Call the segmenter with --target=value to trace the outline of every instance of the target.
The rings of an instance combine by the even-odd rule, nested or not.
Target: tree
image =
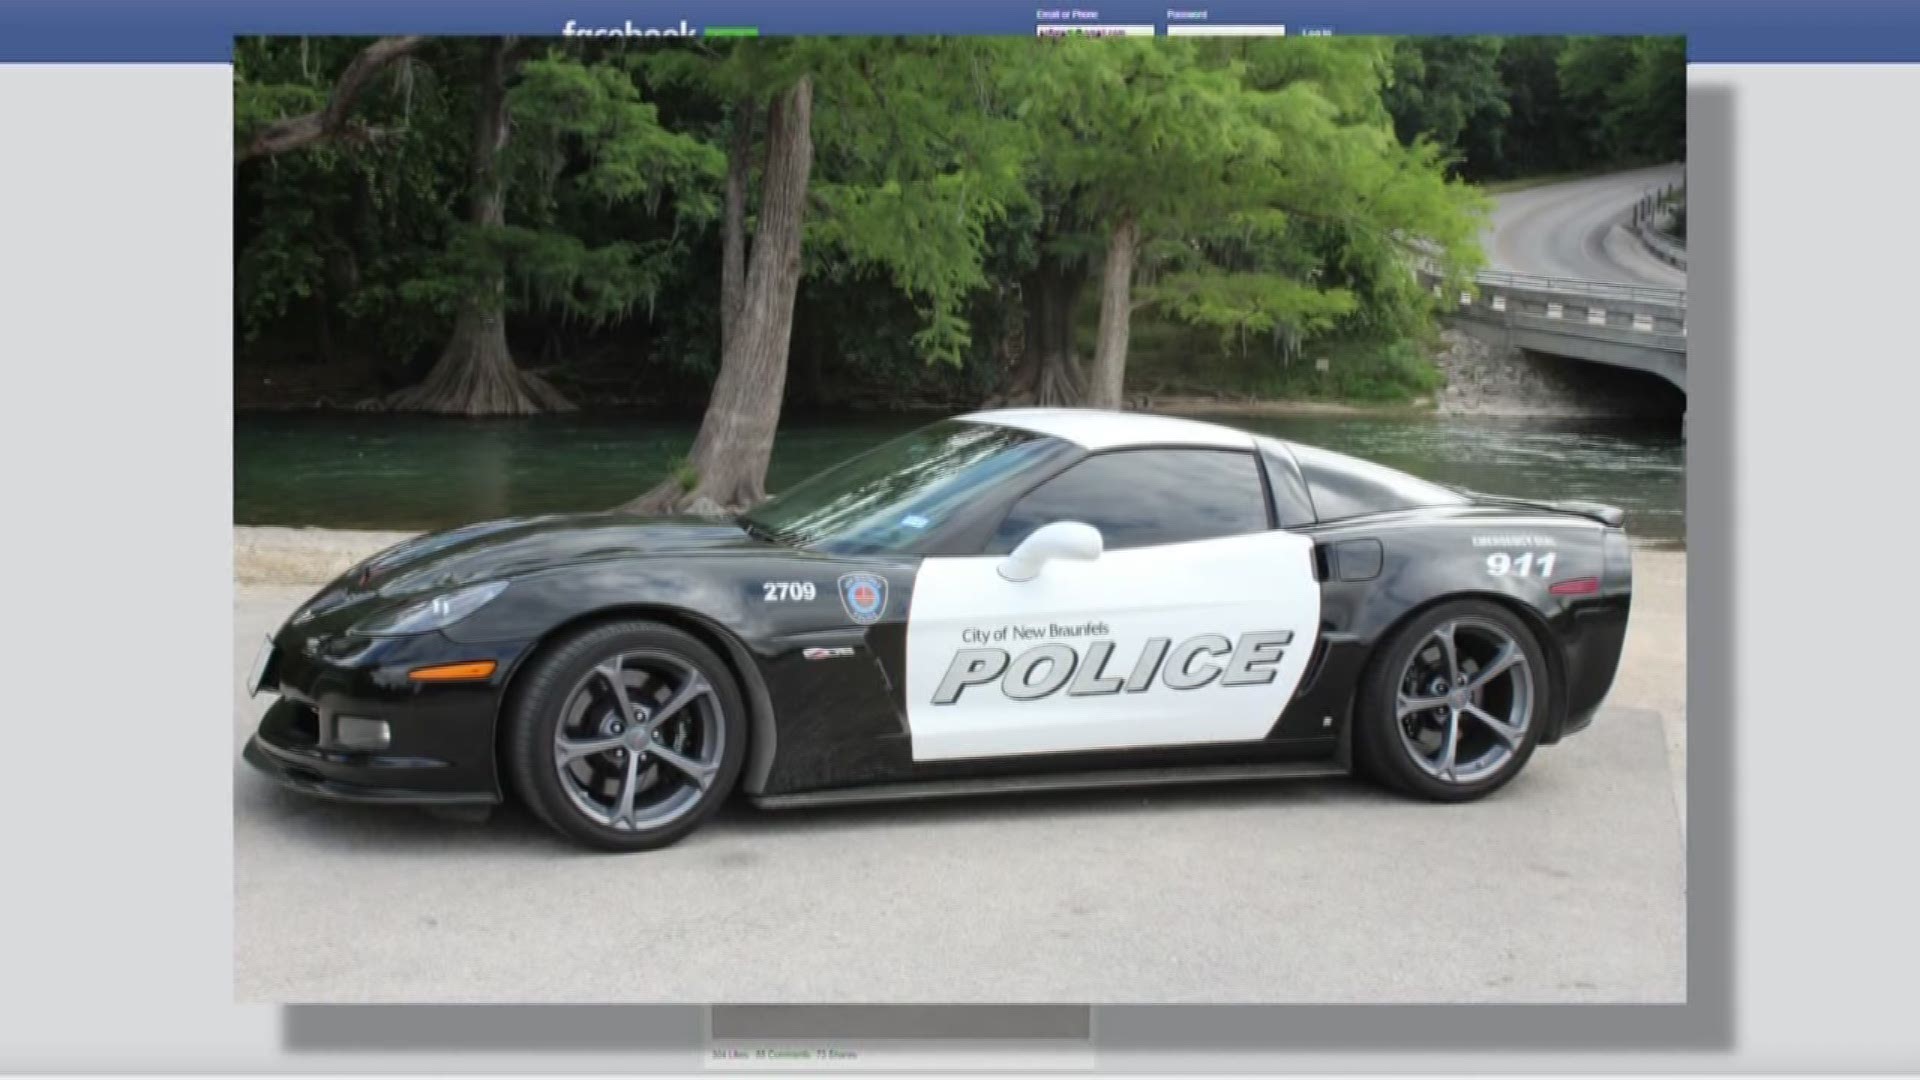
[[[1621,84],[1618,100],[1634,134],[1627,144],[1636,152],[1657,161],[1673,161],[1685,159],[1686,121],[1686,69],[1685,38],[1676,37],[1646,37],[1634,39],[1631,68]]]
[[[811,79],[803,75],[775,97],[768,110],[766,159],[759,218],[744,271],[723,268],[723,349],[719,373],[688,460],[693,483],[671,475],[628,507],[648,511],[679,509],[708,513],[749,505],[765,497],[764,485],[784,390],[794,302],[801,271],[801,242],[813,156]],[[731,239],[725,243],[723,261],[738,258],[744,245]],[[727,222],[742,228],[744,213],[735,214],[731,191]],[[731,278],[735,296],[724,296]],[[729,182],[737,173],[730,162]]]
[[[1681,160],[1684,156],[1685,122],[1685,39],[1674,37],[1577,37],[1570,40],[1558,59],[1558,74],[1562,95],[1576,122],[1584,121],[1589,159],[1601,163]]]
[[[1532,176],[1583,167],[1579,136],[1582,124],[1569,114],[1560,89],[1558,61],[1567,44],[1564,37],[1523,37],[1504,40],[1497,64],[1507,112],[1503,124],[1470,128],[1466,134],[1468,175],[1480,179]]]
[[[1258,367],[1298,357],[1397,355],[1387,395],[1416,384],[1434,305],[1407,271],[1419,259],[1462,277],[1474,261],[1477,199],[1449,177],[1594,168],[1679,150],[1684,76],[1678,39],[1586,43],[1574,38],[1440,41],[917,38],[602,40],[514,43],[469,39],[241,39],[235,46],[235,318],[242,365],[325,393],[473,412],[543,407],[540,384],[574,402],[704,408],[712,428],[648,507],[731,506],[759,497],[768,437],[791,404],[1118,403],[1149,349],[1154,379],[1269,393],[1331,386]],[[810,87],[808,166],[790,303],[748,304],[750,271],[766,219],[773,107],[804,78]],[[784,309],[784,354],[736,348],[735,333]],[[1175,362],[1219,340],[1219,356]]]
[[[1089,276],[1093,236],[1076,222],[1070,194],[1058,194],[1045,206],[1032,245],[1032,265],[1021,275],[1020,286],[1024,316],[1023,347],[1019,362],[1009,371],[1007,381],[989,400],[989,404],[1074,405],[1085,399],[1085,379],[1077,353],[1075,320],[1078,301]]]
[[[661,54],[654,73],[667,81],[694,82],[732,102],[720,244],[721,356],[714,387],[687,462],[627,506],[636,510],[732,510],[761,500],[785,388],[795,299],[803,273],[884,276],[919,302],[924,324],[913,340],[924,358],[957,362],[970,337],[960,311],[971,290],[981,286],[986,224],[1000,217],[1019,192],[1018,155],[1004,151],[1008,128],[977,119],[960,91],[986,60],[977,44],[931,39],[906,43],[842,38],[831,43],[739,43],[721,54]],[[751,152],[761,100],[769,95],[758,221],[750,246],[745,239]],[[816,128],[830,174],[813,171]],[[831,107],[817,117],[813,105],[818,86]]]
[[[367,60],[385,42],[338,38],[241,38],[234,47],[236,336],[243,345],[270,346],[277,354],[305,355],[312,366],[340,364],[365,339],[391,359],[414,356],[424,343],[443,339],[446,323],[431,313],[403,310],[395,289],[445,242],[446,162],[437,154],[441,135],[452,134],[441,90],[415,54],[432,48],[430,42],[388,52],[375,77]],[[284,132],[379,133],[290,140]],[[340,126],[315,119],[333,107]],[[337,75],[357,66],[362,75],[351,79]],[[351,100],[353,113],[338,111],[338,104]]]
[[[412,54],[426,39],[418,35],[380,38],[356,54],[335,83],[322,106],[311,111],[252,125],[252,130],[236,148],[236,165],[255,158],[308,148],[332,139],[365,145],[376,142],[391,134],[352,118],[353,105],[383,71]],[[250,98],[242,91],[242,102],[259,101],[258,94]]]
[[[1465,187],[1447,182],[1441,157],[1429,143],[1404,148],[1393,137],[1379,99],[1388,63],[1384,44],[1372,39],[1323,39],[1282,43],[1067,40],[1049,71],[1044,115],[1057,117],[1060,130],[1044,142],[1040,173],[1069,209],[1062,213],[1099,244],[1099,314],[1094,350],[1083,384],[1072,370],[1072,356],[1056,353],[1028,370],[1045,374],[1047,363],[1070,369],[1025,392],[1037,402],[1081,386],[1077,403],[1110,409],[1122,405],[1132,313],[1144,305],[1228,332],[1324,330],[1358,305],[1352,290],[1322,277],[1318,268],[1273,255],[1299,246],[1301,225],[1333,223],[1372,258],[1394,258],[1402,279],[1416,256],[1464,266],[1477,261],[1475,199]],[[1146,290],[1135,289],[1143,257],[1155,280]]]
[[[464,293],[450,338],[438,361],[420,385],[388,396],[382,404],[390,409],[472,416],[531,414],[546,411],[570,411],[575,407],[543,378],[517,368],[507,343],[504,271],[496,264],[483,265],[461,286]],[[478,59],[479,68],[469,170],[469,240],[484,244],[486,232],[505,227],[506,186],[501,159],[510,135],[506,80],[513,38],[487,44]]]
[[[546,307],[576,319],[604,321],[622,315],[636,302],[653,295],[671,268],[671,246],[616,239],[596,246],[557,227],[552,186],[564,172],[575,189],[611,205],[678,189],[677,213],[689,220],[711,215],[710,201],[697,192],[719,169],[718,155],[698,140],[666,131],[611,47],[586,45],[581,52],[530,57],[527,44],[506,38],[435,42],[433,63],[443,74],[442,116],[449,121],[465,111],[464,169],[446,198],[466,205],[464,220],[446,222],[438,251],[408,260],[411,272],[391,286],[392,298],[452,320],[452,331],[422,383],[368,403],[372,407],[472,416],[515,415],[572,409],[571,403],[542,377],[517,366],[507,340],[507,317],[515,307]],[[416,39],[381,39],[356,53],[322,108],[302,116],[261,123],[265,107],[303,100],[301,86],[253,85],[243,119],[243,146],[265,145],[277,152],[338,142],[391,153],[377,164],[399,171],[414,157],[431,157],[437,140],[459,138],[456,123],[379,127],[344,118],[344,109],[373,90],[373,73],[423,50]],[[398,89],[410,117],[413,80]],[[328,132],[361,132],[350,140]]]
[[[563,411],[573,408],[546,380],[515,365],[506,340],[507,282],[510,275],[523,283],[526,303],[558,309],[571,318],[603,321],[623,315],[638,301],[654,296],[672,264],[675,246],[616,238],[597,246],[553,226],[555,215],[550,187],[561,173],[572,171],[573,188],[612,205],[674,189],[678,215],[695,222],[712,215],[711,200],[701,191],[719,169],[719,155],[700,140],[665,130],[619,55],[550,51],[544,58],[520,59],[513,39],[503,39],[482,56],[469,183],[471,214],[437,272],[415,283],[414,293],[458,305],[454,334],[423,383],[385,399],[389,408],[473,416]],[[507,225],[508,176],[516,171],[533,186],[528,225]],[[510,118],[524,136],[509,156]],[[517,69],[518,83],[508,92],[508,66]]]
[[[1487,175],[1498,163],[1503,152],[1502,131],[1510,110],[1500,70],[1503,39],[1491,37],[1447,37],[1395,39],[1392,58],[1392,77],[1382,96],[1393,121],[1395,133],[1404,146],[1424,138],[1459,160],[1459,171],[1468,176]]]

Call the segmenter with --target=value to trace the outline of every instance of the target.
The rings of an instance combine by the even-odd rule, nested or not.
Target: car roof
[[[1092,451],[1131,446],[1180,445],[1246,449],[1254,447],[1254,437],[1246,432],[1207,422],[1153,414],[1077,408],[1015,408],[981,411],[959,416],[959,420],[1016,428],[1068,441]]]

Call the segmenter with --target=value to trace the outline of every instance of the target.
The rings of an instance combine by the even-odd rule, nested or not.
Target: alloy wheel
[[[1415,646],[1398,683],[1395,718],[1402,744],[1416,767],[1443,783],[1468,785],[1499,772],[1522,747],[1534,714],[1535,680],[1524,649],[1507,629],[1490,620],[1466,617],[1443,621]]]
[[[616,830],[642,832],[669,825],[697,807],[719,773],[725,750],[725,725],[719,697],[701,670],[667,651],[629,651],[604,660],[580,679],[565,700],[553,742],[553,763],[566,796],[579,812],[596,823]]]

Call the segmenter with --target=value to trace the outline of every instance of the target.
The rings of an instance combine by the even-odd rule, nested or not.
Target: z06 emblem
[[[850,619],[857,624],[865,625],[877,622],[885,613],[887,602],[887,580],[881,576],[866,572],[853,572],[841,576],[838,580],[840,598]]]

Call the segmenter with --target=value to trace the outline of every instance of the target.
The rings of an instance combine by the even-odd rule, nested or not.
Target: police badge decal
[[[852,572],[841,576],[838,580],[838,588],[840,599],[849,618],[856,624],[867,625],[877,622],[884,615],[887,604],[887,580],[879,575],[867,572]]]

